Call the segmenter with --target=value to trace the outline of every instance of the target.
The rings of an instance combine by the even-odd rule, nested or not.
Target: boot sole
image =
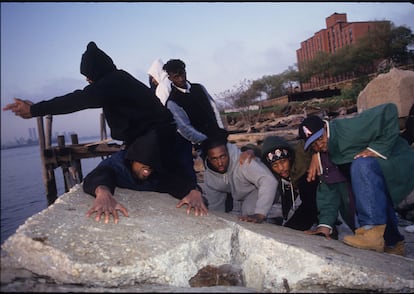
[[[342,241],[347,245],[355,248],[367,250],[371,250],[382,253],[383,251],[384,253],[384,248],[382,247],[378,248],[377,246],[376,248],[365,246],[356,245],[351,242],[347,242],[344,238]]]

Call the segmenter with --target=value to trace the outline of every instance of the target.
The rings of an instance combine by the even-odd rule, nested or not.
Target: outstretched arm
[[[11,110],[16,116],[19,116],[26,119],[31,118],[32,118],[30,107],[30,106],[34,103],[28,100],[23,100],[18,98],[14,98],[15,103],[11,103],[7,105],[3,108],[3,111]]]

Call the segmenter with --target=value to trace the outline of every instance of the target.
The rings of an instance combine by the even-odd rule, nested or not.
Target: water
[[[46,190],[43,182],[42,173],[42,168],[39,145],[1,150],[1,244],[11,235],[15,232],[17,228],[25,222],[27,218],[47,208]],[[82,171],[84,177],[102,160],[100,157],[81,159]],[[55,176],[58,196],[65,194],[62,170],[60,167],[55,169]]]

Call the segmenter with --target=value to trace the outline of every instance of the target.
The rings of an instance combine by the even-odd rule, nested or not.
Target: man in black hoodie
[[[193,209],[194,215],[199,216],[207,215],[208,211],[200,192],[197,188],[192,180],[180,174],[165,169],[160,159],[160,151],[159,144],[156,132],[153,130],[135,140],[133,144],[126,150],[122,150],[114,154],[109,158],[104,160],[92,171],[86,176],[83,185],[83,190],[96,198],[92,207],[87,213],[88,217],[96,212],[95,220],[99,222],[103,213],[104,217],[104,222],[108,224],[111,214],[116,224],[119,219],[118,214],[118,210],[122,212],[124,216],[128,216],[128,210],[113,197],[116,187],[140,191],[153,191],[163,193],[168,193],[181,200],[176,207],[187,205],[187,215]],[[174,158],[169,159],[174,163]]]
[[[169,110],[163,105],[150,88],[125,71],[117,68],[110,57],[93,42],[90,42],[82,57],[80,68],[81,73],[90,84],[83,89],[36,103],[14,97],[15,102],[5,106],[2,110],[10,110],[25,119],[40,116],[66,114],[90,108],[102,108],[104,114],[111,131],[111,137],[116,140],[123,141],[127,147],[132,144],[136,138],[142,135],[151,129],[155,129],[163,143],[163,149],[162,156],[169,157],[168,153],[175,141],[176,135],[176,125],[173,117]]]

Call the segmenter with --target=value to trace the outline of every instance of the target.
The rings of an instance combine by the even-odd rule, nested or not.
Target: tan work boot
[[[403,256],[405,256],[406,252],[405,251],[405,246],[404,241],[399,241],[396,245],[392,247],[386,246],[384,246],[384,252],[386,253],[398,255]]]
[[[384,252],[384,240],[383,236],[385,229],[385,224],[383,225],[379,225],[367,230],[363,228],[357,229],[356,234],[352,236],[344,236],[343,241],[346,244],[357,248],[370,250],[374,250],[378,252]]]

